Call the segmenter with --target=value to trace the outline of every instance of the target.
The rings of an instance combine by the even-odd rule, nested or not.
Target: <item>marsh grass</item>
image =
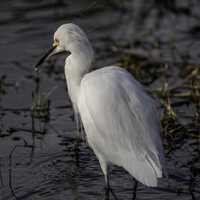
[[[119,50],[114,49],[123,55],[119,61],[121,66],[134,75],[134,77],[142,83],[146,85],[147,91],[151,93],[160,103],[162,113],[160,119],[163,131],[162,132],[164,140],[165,151],[167,157],[171,157],[177,149],[181,149],[183,145],[189,141],[193,141],[190,147],[191,160],[185,162],[183,159],[182,164],[190,170],[190,177],[187,185],[183,185],[179,188],[175,187],[177,189],[177,193],[183,193],[179,191],[183,191],[190,194],[193,200],[197,200],[196,194],[200,192],[198,189],[198,174],[200,171],[199,163],[200,157],[200,74],[199,65],[195,65],[182,63],[165,63],[158,60],[154,60],[145,56],[145,57],[138,56],[136,52],[129,49],[125,50],[119,48]],[[186,188],[186,191],[182,188]]]
[[[187,164],[191,174],[189,183],[188,184],[188,190],[193,200],[197,199],[195,196],[194,191],[198,190],[197,184],[198,180],[198,174],[200,171],[199,163],[200,157],[200,74],[199,65],[185,64],[184,63],[178,64],[168,64],[156,62],[153,64],[151,59],[141,59],[133,54],[127,54],[127,50],[123,55],[120,61],[121,66],[125,68],[130,72],[141,82],[146,85],[150,92],[160,103],[162,112],[160,120],[163,128],[163,136],[165,139],[165,144],[166,155],[170,155],[177,149],[181,148],[182,145],[189,140],[194,141],[190,147],[191,149],[191,161]],[[174,69],[176,70],[174,74]]]
[[[162,124],[168,126],[167,120],[171,124],[172,121],[180,123],[180,118],[183,117],[179,114],[183,106],[188,106],[194,107],[191,119],[194,124],[194,117],[197,121],[199,120],[200,104],[200,74],[198,65],[184,65],[184,64],[176,66],[165,64],[161,64],[155,63],[155,65],[149,61],[148,60],[144,61],[139,59],[133,55],[128,55],[127,53],[121,58],[120,62],[121,66],[125,68],[134,75],[136,79],[148,86],[146,87],[150,89],[151,94],[157,98],[160,102],[163,111],[161,119]],[[174,126],[175,127],[171,126],[171,132],[170,129],[168,134],[175,132],[173,130],[177,127],[177,123],[175,123]],[[170,74],[173,73],[172,67],[177,68],[176,75]],[[158,86],[154,86],[155,82],[159,83]]]
[[[198,163],[200,158],[200,71],[198,65],[178,64],[180,65],[158,62],[152,62],[152,60],[135,55],[126,51],[119,60],[121,66],[125,68],[136,77],[135,78],[145,85],[147,89],[160,103],[160,109],[162,112],[160,120],[162,125],[163,130],[162,133],[164,138],[164,143],[167,157],[169,156],[183,145],[184,142],[191,139],[196,141],[192,143],[192,160],[187,164],[191,175],[187,191],[184,190],[185,186],[182,188],[177,188],[172,192],[181,193],[184,191],[191,194],[192,199],[198,199],[194,196],[194,192],[199,193],[197,182],[198,182],[198,175],[200,168]],[[39,73],[36,73],[34,78],[35,84],[35,88],[32,94],[32,104],[28,111],[30,113],[32,121],[32,130],[26,130],[26,132],[32,133],[32,140],[31,144],[25,143],[22,147],[31,149],[30,164],[34,155],[35,139],[39,137],[42,138],[45,133],[45,126],[50,120],[50,112],[52,108],[50,106],[50,96],[57,87],[55,87],[47,93],[42,92],[40,88],[41,84]],[[2,76],[0,79],[0,95],[6,93],[6,77]],[[10,187],[14,195],[14,190],[12,187],[12,154],[18,146],[15,146],[10,155]],[[15,129],[10,128],[9,134],[8,136],[12,135]],[[0,184],[3,184],[2,180],[1,168],[0,171]],[[42,124],[43,128],[39,125],[39,131],[37,127],[38,124]],[[176,73],[174,73],[174,68],[176,69]],[[1,136],[1,129],[0,131],[0,138]]]
[[[50,100],[49,100],[47,95],[45,94],[37,93],[39,94],[34,93],[36,94],[33,93],[32,95],[33,99],[31,110],[32,117],[35,119],[39,119],[44,122],[48,122],[50,118]]]
[[[32,101],[31,112],[32,122],[34,119],[38,119],[42,122],[48,122],[50,119],[50,104],[49,95],[50,95],[52,91],[51,91],[48,93],[42,93],[40,87],[41,85],[40,74],[38,69],[35,73],[34,79],[35,85],[35,89],[32,93]]]

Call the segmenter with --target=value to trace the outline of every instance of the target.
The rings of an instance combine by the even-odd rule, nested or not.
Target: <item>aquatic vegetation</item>
[[[141,187],[137,198],[162,199],[188,199],[197,200],[200,196],[199,186],[200,182],[200,64],[199,43],[200,33],[199,19],[200,15],[199,9],[200,5],[199,1],[138,1],[127,0],[122,2],[117,0],[106,1],[68,2],[54,1],[12,2],[12,7],[2,2],[1,35],[2,40],[1,49],[2,56],[1,61],[0,90],[0,191],[2,199],[24,199],[35,199],[39,198],[46,199],[66,199],[66,194],[70,193],[70,188],[76,188],[75,193],[81,197],[69,194],[70,199],[104,199],[101,193],[102,183],[102,178],[92,153],[86,144],[81,141],[80,156],[80,167],[75,169],[76,173],[72,179],[67,174],[74,165],[74,149],[70,137],[76,132],[71,119],[72,112],[68,102],[61,100],[66,99],[65,88],[60,88],[56,94],[62,94],[60,100],[50,104],[50,100],[55,101],[45,92],[59,83],[65,85],[62,68],[63,61],[47,63],[40,75],[52,84],[48,85],[34,77],[33,66],[44,47],[48,46],[47,40],[51,31],[55,29],[55,24],[61,24],[67,20],[79,22],[87,31],[94,42],[94,47],[100,55],[96,60],[98,65],[119,63],[134,75],[159,102],[161,115],[162,132],[167,159],[167,166],[169,174],[169,183],[164,179],[162,183],[164,188],[158,188],[155,192],[150,189]],[[120,187],[119,199],[130,199],[132,192],[132,182],[127,179],[122,180],[120,168],[111,172],[114,178],[113,182],[116,187]],[[36,153],[30,165],[24,165],[25,156],[29,158],[33,145]],[[123,190],[123,183],[130,186],[129,192]],[[47,139],[51,139],[55,148],[52,153],[52,147]],[[43,129],[43,124],[47,124],[45,135]],[[40,153],[44,153],[44,159],[40,159]],[[63,155],[57,154],[57,151],[63,151]],[[12,165],[7,168],[8,160]],[[23,139],[27,140],[27,144],[23,144]],[[87,176],[87,183],[82,181]],[[119,45],[112,48],[112,44]],[[9,160],[7,155],[12,154]],[[19,144],[23,146],[15,148]],[[46,153],[42,147],[45,146]],[[62,162],[54,162],[58,160]]]
[[[157,63],[149,65],[148,59],[146,59],[145,63],[141,60],[134,56],[125,54],[119,63],[128,70],[141,81],[146,84],[153,96],[157,98],[160,103],[162,112],[160,120],[163,128],[163,136],[165,139],[165,148],[167,155],[173,154],[176,149],[180,148],[186,141],[193,140],[197,141],[190,147],[194,149],[193,158],[190,164],[192,167],[190,172],[192,177],[189,186],[188,190],[193,198],[191,199],[196,199],[194,192],[198,178],[197,173],[200,169],[198,166],[200,155],[199,146],[200,148],[200,71],[198,65],[190,65],[184,64],[176,65],[176,72],[175,76],[172,71],[173,71],[174,64],[159,64]]]
[[[37,119],[41,119],[40,120],[45,122],[49,121],[50,117],[50,111],[49,106],[50,108],[50,102],[46,95],[44,94],[40,94],[40,93],[38,94],[33,94],[33,103],[31,109],[31,113],[33,118]]]
[[[50,118],[50,104],[49,95],[50,95],[52,91],[51,90],[48,94],[40,92],[40,83],[41,85],[39,71],[36,71],[34,78],[35,85],[35,89],[32,93],[32,102],[31,111],[31,115],[33,119],[38,119],[42,121],[40,122],[48,122]]]

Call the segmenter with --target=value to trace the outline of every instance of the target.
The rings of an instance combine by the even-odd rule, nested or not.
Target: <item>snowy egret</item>
[[[136,179],[145,185],[153,187],[157,186],[158,178],[162,177],[164,169],[163,165],[164,159],[163,148],[160,136],[160,124],[155,101],[145,91],[142,85],[129,74],[126,70],[116,66],[108,66],[92,71],[94,55],[93,49],[86,35],[79,26],[70,23],[62,25],[58,28],[54,35],[54,39],[53,48],[37,63],[36,68],[44,61],[46,57],[66,51],[71,53],[65,60],[65,73],[68,90],[76,115],[80,115],[85,131],[88,143],[93,150],[99,161],[102,170],[105,176],[106,183],[109,184],[108,173],[108,165],[113,164],[123,167],[126,170]]]

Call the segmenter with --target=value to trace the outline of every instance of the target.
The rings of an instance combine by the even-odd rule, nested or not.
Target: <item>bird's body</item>
[[[84,32],[77,26],[73,24],[65,24],[58,28],[54,35],[54,41],[57,43],[55,52],[64,51],[68,51],[72,54],[65,60],[65,72],[69,94],[76,114],[80,114],[89,144],[98,158],[105,177],[107,177],[107,165],[112,164],[120,166],[127,170],[131,175],[144,184],[151,186],[157,186],[157,178],[162,177],[163,169],[163,163],[164,157],[162,144],[160,136],[160,125],[155,102],[145,91],[142,85],[137,81],[125,70],[119,67],[111,66],[92,71],[93,55],[93,50]]]
[[[141,85],[125,70],[118,67],[110,66],[88,73],[82,78],[78,98],[78,108],[86,133],[89,145],[94,151],[100,162],[101,168],[106,176],[107,170],[107,165],[111,163],[125,168],[131,175],[144,184],[151,186],[157,186],[157,178],[162,177],[162,168],[161,163],[163,159],[163,151],[159,133],[160,127],[156,112],[155,103],[152,98],[148,96]]]

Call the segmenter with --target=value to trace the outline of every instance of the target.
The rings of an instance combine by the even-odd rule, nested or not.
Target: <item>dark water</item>
[[[169,73],[172,82],[177,80],[177,71],[181,71],[179,64],[200,64],[200,3],[195,0],[158,1],[158,0],[110,1],[76,0],[72,1],[56,0],[46,1],[42,0],[28,1],[23,0],[13,1],[1,0],[0,5],[0,143],[0,200],[24,199],[33,200],[96,199],[104,199],[104,178],[96,158],[85,142],[81,142],[80,146],[79,163],[77,164],[74,148],[76,130],[74,125],[72,109],[67,95],[63,69],[63,57],[45,65],[40,75],[40,90],[50,101],[49,110],[45,111],[43,119],[38,119],[37,113],[33,116],[31,109],[34,101],[32,95],[35,91],[36,84],[33,66],[44,52],[51,46],[53,34],[57,27],[63,23],[72,22],[81,26],[86,32],[96,51],[96,65],[99,66],[118,62],[122,53],[116,50],[116,46],[131,47],[136,55],[143,55],[147,59],[170,64]],[[198,140],[190,139],[179,144],[177,148],[167,155],[167,167],[170,178],[161,180],[158,188],[148,188],[140,184],[137,193],[137,199],[152,199],[156,200],[167,199],[183,200],[200,199],[200,163],[197,152],[194,147]],[[132,178],[122,169],[113,166],[111,183],[119,199],[132,199],[133,187]],[[188,115],[192,113],[192,108],[181,107],[180,111]],[[150,87],[156,88],[156,84]],[[195,174],[192,169],[196,169]],[[196,162],[192,161],[196,158]]]

